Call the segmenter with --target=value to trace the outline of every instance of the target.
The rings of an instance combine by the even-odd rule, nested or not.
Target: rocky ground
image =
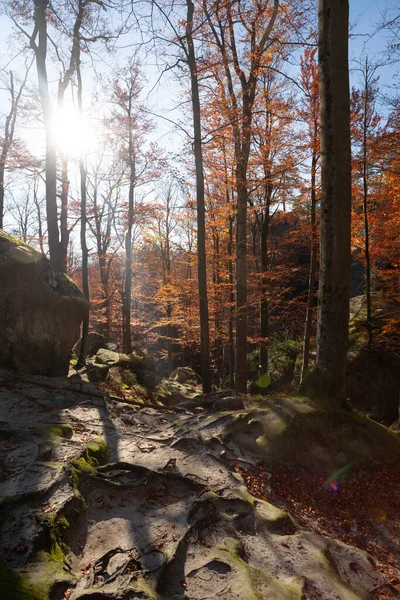
[[[375,537],[385,545],[393,563],[388,571],[380,567],[375,553],[363,552],[352,536],[345,538],[316,512],[321,498],[339,502],[341,481],[355,482],[366,469],[391,469],[400,463],[399,435],[347,411],[324,410],[305,398],[273,396],[259,403],[215,394],[205,398],[191,394],[192,400],[171,408],[141,406],[107,396],[96,385],[83,381],[78,375],[68,378],[18,377],[6,371],[0,371],[0,520],[0,588],[6,600],[192,599],[253,600],[347,600],[400,597],[398,559],[400,532],[395,513],[397,488],[394,481],[385,520],[376,515]]]

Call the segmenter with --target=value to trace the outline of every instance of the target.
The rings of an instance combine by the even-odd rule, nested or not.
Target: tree
[[[125,244],[125,269],[123,310],[124,314],[123,350],[127,353],[132,352],[131,316],[132,294],[132,268],[134,233],[134,228],[142,219],[142,211],[137,209],[139,201],[137,190],[140,186],[147,185],[160,177],[162,168],[166,166],[166,161],[162,152],[155,143],[148,146],[146,138],[154,125],[146,114],[140,101],[140,95],[143,85],[143,80],[139,64],[134,56],[124,68],[120,69],[112,83],[111,101],[114,106],[111,116],[107,121],[111,131],[113,141],[117,148],[118,155],[125,164],[128,183],[128,198],[126,214]]]
[[[364,248],[366,267],[366,301],[367,307],[365,323],[368,335],[368,349],[371,349],[373,341],[371,278],[370,219],[370,199],[372,183],[371,181],[373,168],[372,159],[372,146],[377,127],[380,120],[375,109],[376,96],[378,91],[376,85],[377,81],[376,72],[379,65],[372,65],[367,56],[363,65],[359,65],[362,75],[362,89],[358,91],[353,88],[351,97],[352,103],[353,121],[352,125],[353,141],[355,145],[359,150],[359,154],[354,161],[357,174],[361,182]]]
[[[105,156],[105,152],[108,141],[104,140],[104,144],[96,159],[95,163],[91,165],[88,174],[88,189],[89,211],[88,224],[96,244],[97,256],[101,289],[101,295],[100,310],[94,316],[93,312],[94,302],[91,303],[92,312],[91,317],[97,320],[99,330],[109,340],[113,339],[111,335],[113,328],[112,320],[113,308],[113,301],[116,291],[112,275],[112,264],[121,246],[118,237],[111,234],[116,227],[117,213],[117,208],[121,203],[121,185],[125,175],[123,162],[117,157],[110,163]]]
[[[351,193],[350,103],[348,60],[348,29],[349,7],[347,0],[319,0],[319,33],[318,42],[321,132],[321,222],[320,267],[316,369],[304,380],[303,388],[315,389],[322,384],[319,390],[333,397],[344,398],[344,390],[348,336],[349,292],[350,281]]]
[[[310,189],[310,224],[311,232],[310,255],[310,262],[306,316],[303,341],[302,366],[300,381],[304,380],[308,371],[311,333],[313,322],[315,287],[317,264],[317,245],[318,241],[317,222],[317,170],[320,153],[320,119],[319,115],[320,109],[318,74],[317,65],[315,59],[316,49],[306,49],[301,61],[301,82],[305,93],[305,97],[300,115],[305,121],[307,128],[307,145],[311,152]]]
[[[58,219],[57,192],[57,147],[54,122],[54,111],[48,74],[48,46],[49,42],[54,46],[57,59],[62,63],[64,74],[59,78],[58,91],[58,107],[62,108],[66,89],[70,84],[79,62],[82,45],[109,38],[102,31],[98,34],[98,28],[103,26],[102,19],[95,18],[94,11],[105,10],[101,0],[72,0],[65,5],[55,5],[46,0],[34,0],[33,21],[33,32],[29,35],[18,22],[30,22],[31,18],[30,11],[24,3],[18,0],[11,5],[13,22],[19,31],[29,39],[29,46],[34,52],[37,70],[38,86],[45,131],[46,156],[45,163],[46,209],[50,259],[60,268],[65,270],[69,233],[67,225],[67,210],[68,184],[66,160],[62,158],[61,223],[61,237]],[[58,29],[61,33],[60,41],[66,38],[72,39],[69,55],[68,68],[64,69],[63,51],[61,42],[56,43],[51,35]],[[80,31],[85,25],[85,35]],[[72,22],[68,19],[72,13]]]
[[[47,71],[47,49],[48,39],[47,16],[49,5],[49,0],[34,0],[34,29],[30,39],[30,47],[34,50],[36,62],[39,91],[41,101],[46,137],[45,185],[46,189],[46,206],[49,250],[51,260],[61,268],[61,248],[59,240],[59,233],[57,213],[57,175],[56,171],[57,163],[56,143],[54,137],[54,129],[52,119],[53,113]]]
[[[203,392],[207,393],[211,391],[210,350],[209,321],[207,289],[206,244],[204,176],[201,129],[201,118],[198,73],[193,36],[194,5],[191,0],[187,0],[186,38],[187,42],[187,60],[190,72],[191,82],[191,95],[193,116],[194,146],[196,181],[197,219],[197,242],[198,264],[198,283],[200,314],[201,358],[201,369],[203,388]]]
[[[85,298],[89,303],[89,283],[88,260],[89,253],[87,245],[86,233],[87,223],[87,182],[86,157],[82,148],[79,158],[80,186],[80,236],[82,259],[82,290]],[[75,64],[77,79],[77,87],[78,113],[82,123],[83,119],[83,87],[81,67],[81,52],[80,27],[78,27],[76,32],[77,42],[77,52],[75,60]],[[87,349],[89,328],[89,313],[83,318],[82,328],[82,332],[78,364],[80,366],[84,366],[87,353]],[[84,15],[84,7],[88,4],[79,0],[78,13],[80,22],[82,22]]]
[[[4,131],[4,135],[0,137],[0,146],[1,150],[0,157],[0,229],[3,228],[4,205],[5,185],[5,172],[9,156],[14,142],[17,117],[23,91],[25,87],[32,62],[25,65],[25,74],[23,79],[16,88],[15,76],[12,70],[9,73],[9,78],[6,84],[6,88],[9,93],[10,101],[10,108],[5,120]]]
[[[182,56],[178,59],[177,64],[183,60],[189,67],[191,96],[193,129],[193,145],[195,164],[196,192],[197,220],[197,251],[198,291],[200,310],[201,364],[201,370],[203,391],[207,393],[211,391],[210,348],[209,315],[207,284],[206,228],[205,221],[205,203],[203,155],[203,147],[201,125],[201,112],[199,82],[199,61],[196,53],[194,36],[196,31],[195,22],[195,5],[192,0],[186,0],[186,16],[184,34],[179,33],[179,26],[175,27],[170,14],[158,3],[154,2],[173,34],[172,44],[176,44],[180,49]]]
[[[239,393],[245,393],[247,388],[247,217],[248,189],[247,174],[251,144],[251,128],[253,116],[253,109],[263,56],[274,40],[270,37],[278,15],[279,1],[275,0],[272,6],[269,1],[251,4],[246,12],[242,13],[240,4],[225,3],[218,1],[212,4],[204,0],[203,6],[212,41],[222,63],[224,83],[217,72],[218,81],[226,90],[227,108],[234,138],[236,169],[236,187],[237,199],[236,222],[236,332],[235,355],[235,390]],[[237,78],[239,90],[234,79]]]

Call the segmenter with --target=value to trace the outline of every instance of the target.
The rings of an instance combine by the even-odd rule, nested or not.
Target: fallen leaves
[[[28,544],[26,539],[23,537],[21,537],[19,542],[13,547],[13,551],[20,553],[24,553],[27,552],[28,548]]]
[[[257,473],[240,468],[239,470],[252,494],[290,512],[301,525],[312,529],[322,535],[338,539],[367,551],[377,559],[377,569],[386,576],[390,588],[376,590],[374,600],[391,600],[400,598],[400,583],[397,576],[398,560],[396,546],[400,538],[400,467],[383,466],[374,471],[359,471],[350,475],[344,480],[333,486],[326,486],[326,475],[309,473],[297,473],[282,471],[271,474],[267,465],[260,464]]]
[[[109,509],[110,507],[110,505],[104,500],[103,496],[101,496],[96,499],[96,508],[101,509]]]
[[[90,561],[86,566],[82,567],[81,567],[80,571],[82,574],[86,574],[89,570],[91,568],[92,564]]]

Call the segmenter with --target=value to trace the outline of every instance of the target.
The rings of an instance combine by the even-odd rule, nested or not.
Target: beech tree
[[[163,153],[156,144],[148,144],[146,137],[154,126],[143,109],[140,99],[140,95],[143,85],[143,79],[138,62],[133,57],[124,68],[120,69],[112,82],[111,99],[113,109],[106,121],[110,129],[113,141],[117,147],[119,156],[126,166],[125,172],[127,181],[128,193],[124,236],[125,256],[124,301],[124,321],[123,350],[127,353],[132,352],[131,313],[132,299],[132,260],[133,256],[134,228],[142,219],[143,211],[138,206],[140,202],[138,192],[140,186],[147,185],[160,178],[162,169],[166,168],[166,161]]]
[[[103,31],[99,32],[97,28],[102,27],[102,20],[88,17],[90,12],[104,10],[104,4],[98,0],[73,0],[67,5],[54,6],[47,0],[33,0],[33,15],[25,4],[19,0],[11,4],[11,17],[16,27],[29,41],[29,45],[35,56],[39,92],[45,132],[45,142],[46,148],[45,169],[46,207],[49,253],[51,259],[59,268],[66,269],[66,254],[68,245],[67,208],[68,187],[67,166],[64,156],[62,160],[61,221],[61,234],[58,219],[57,190],[57,156],[58,152],[55,132],[54,117],[55,111],[48,74],[49,62],[49,44],[54,47],[56,56],[63,69],[63,74],[59,79],[57,100],[59,109],[62,109],[65,93],[76,71],[83,43],[87,43],[109,38]],[[64,68],[62,44],[69,36],[72,41],[68,52],[68,68]],[[20,24],[28,26],[33,19],[33,32],[29,34]],[[55,43],[52,34],[59,29],[59,39]],[[85,36],[80,30],[85,23]],[[68,20],[72,13],[74,19]]]
[[[173,20],[173,12],[160,2],[153,2],[158,9],[160,14],[171,31],[173,39],[168,40],[167,44],[177,45],[180,51],[175,67],[182,62],[186,63],[190,74],[190,86],[193,129],[193,145],[195,168],[196,192],[197,227],[197,252],[198,292],[200,311],[201,360],[201,369],[203,392],[211,392],[210,347],[209,315],[207,282],[206,229],[203,150],[199,78],[199,60],[196,54],[195,36],[200,27],[195,22],[195,3],[191,0],[186,0],[186,20],[180,20],[178,15],[178,21],[176,25]],[[184,24],[184,34],[180,31]]]
[[[378,67],[371,64],[367,56],[364,63],[360,67],[362,78],[362,86],[360,90],[353,89],[351,97],[352,103],[352,126],[353,142],[357,150],[354,163],[357,178],[361,185],[362,208],[363,224],[362,222],[366,275],[366,320],[365,324],[368,335],[368,348],[371,349],[373,341],[372,306],[372,298],[371,277],[372,271],[370,242],[371,234],[370,228],[371,192],[373,176],[373,151],[374,138],[380,119],[375,109],[375,105],[377,93],[377,77],[376,72]],[[355,211],[359,212],[357,188],[354,200]]]
[[[310,227],[311,238],[310,243],[310,262],[306,314],[303,343],[302,366],[300,381],[303,381],[308,371],[310,350],[310,342],[313,323],[317,262],[318,239],[317,222],[317,171],[320,154],[320,110],[318,68],[315,58],[317,50],[307,48],[301,60],[301,81],[305,96],[300,114],[300,118],[304,119],[306,126],[307,148],[311,153],[311,158],[309,203]]]
[[[226,89],[227,106],[234,139],[236,170],[236,187],[237,199],[236,222],[236,332],[235,355],[235,389],[237,393],[245,393],[247,388],[247,215],[248,193],[247,173],[251,144],[251,129],[253,114],[253,109],[262,59],[267,49],[274,42],[271,36],[279,10],[279,1],[275,0],[272,6],[270,1],[252,4],[244,14],[239,4],[224,3],[218,1],[212,4],[204,0],[203,7],[210,33],[210,38],[223,65],[223,80],[218,80]],[[240,33],[235,25],[237,22],[242,24]],[[243,35],[246,43],[243,51],[241,47],[243,43]],[[239,81],[239,91],[236,85],[235,78]]]
[[[324,394],[344,398],[344,390],[348,336],[349,298],[351,256],[350,251],[351,223],[351,160],[350,137],[350,101],[348,55],[348,36],[349,6],[347,0],[319,0],[319,29],[318,44],[321,133],[321,226],[319,291],[316,368],[310,377],[305,379],[304,386],[311,384],[311,388],[319,383],[320,389]]]

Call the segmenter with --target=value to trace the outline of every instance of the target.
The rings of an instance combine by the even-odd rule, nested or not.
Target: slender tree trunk
[[[80,212],[81,220],[80,236],[82,257],[82,290],[85,298],[89,303],[89,285],[88,262],[88,251],[86,238],[87,220],[87,175],[85,161],[85,157],[82,150],[79,160],[81,200],[81,208]],[[78,363],[79,366],[83,366],[87,355],[89,324],[89,314],[84,317],[82,328],[82,338]],[[82,120],[83,117],[82,90],[82,81],[80,63],[80,56],[78,56],[76,68],[78,84],[78,105],[79,115]]]
[[[62,157],[61,162],[62,171],[61,190],[61,201],[60,224],[60,232],[61,240],[60,238],[61,252],[61,266],[63,271],[66,272],[67,268],[67,263],[69,239],[68,220],[68,200],[69,190],[68,167],[68,160],[64,157]]]
[[[363,157],[362,175],[363,181],[363,207],[365,246],[366,272],[366,289],[367,311],[366,319],[367,323],[368,339],[368,350],[371,350],[373,342],[372,317],[371,294],[371,267],[370,250],[369,229],[368,206],[369,187],[368,176],[368,143],[367,139],[368,129],[367,119],[368,103],[368,61],[366,58],[365,73],[364,106],[363,127],[363,145],[362,149]]]
[[[310,348],[310,342],[312,329],[314,308],[315,286],[317,259],[317,240],[316,217],[316,178],[317,156],[316,151],[313,149],[311,169],[311,201],[310,214],[311,236],[310,267],[309,274],[308,291],[306,317],[303,344],[303,358],[300,382],[303,382],[308,371]]]
[[[34,202],[36,207],[37,213],[38,225],[38,229],[39,245],[42,255],[44,255],[43,236],[43,227],[42,222],[41,209],[37,194],[38,189],[37,186],[37,182],[35,178],[34,182],[33,191]]]
[[[167,316],[168,320],[167,331],[167,356],[168,374],[171,374],[173,370],[173,351],[172,353],[173,348],[172,344],[173,336],[173,332],[171,323],[172,313],[172,306],[169,301],[167,304]]]
[[[0,229],[4,228],[3,227],[4,204],[4,189],[5,167],[5,163],[2,159],[0,162]]]
[[[129,355],[132,351],[131,325],[132,279],[132,233],[134,213],[134,200],[136,176],[136,162],[133,133],[132,112],[132,100],[130,96],[129,101],[128,117],[129,119],[129,157],[130,175],[129,184],[128,207],[128,221],[125,239],[125,251],[126,255],[125,266],[125,292],[124,296],[125,310],[125,325],[123,339],[123,351]]]
[[[347,0],[319,0],[319,71],[321,111],[321,242],[320,274],[316,371],[322,379],[324,394],[344,398],[348,331],[350,273],[351,189],[350,110],[349,77],[348,64],[348,29],[349,7]]]
[[[233,261],[232,253],[233,249],[233,217],[229,215],[229,236],[227,252],[228,252],[228,272],[230,292],[229,326],[228,327],[228,344],[229,366],[229,374],[230,386],[232,390],[234,389],[235,375],[235,362],[234,339],[234,315],[235,311],[234,309],[235,297],[234,284]]]
[[[239,162],[236,173],[237,181],[237,207],[236,230],[236,331],[235,354],[235,389],[236,393],[246,393],[247,389],[247,203],[248,199],[247,186],[247,161],[242,159]]]
[[[201,115],[197,68],[193,38],[193,27],[194,5],[191,0],[187,0],[187,12],[186,33],[188,53],[188,62],[191,79],[191,93],[193,117],[196,182],[197,216],[197,243],[198,265],[198,284],[200,315],[201,364],[203,392],[207,393],[211,391],[210,348],[209,327],[209,320],[207,286],[206,253],[205,203],[204,176],[201,131]]]
[[[53,128],[52,117],[52,107],[48,84],[47,70],[46,66],[47,48],[47,29],[46,12],[49,4],[48,0],[35,0],[34,21],[35,19],[35,30],[31,40],[31,46],[35,52],[38,80],[46,137],[46,162],[45,169],[46,205],[48,240],[50,259],[61,269],[61,248],[59,240],[59,233],[57,211],[57,204],[56,147]],[[36,44],[35,40],[38,35],[38,43]]]
[[[260,345],[260,373],[261,377],[269,372],[269,350],[268,346],[269,324],[269,301],[266,295],[266,288],[268,281],[268,242],[270,211],[270,196],[267,201],[264,214],[261,229],[261,291],[260,314],[260,336],[261,340]],[[260,386],[262,390],[264,388]]]

